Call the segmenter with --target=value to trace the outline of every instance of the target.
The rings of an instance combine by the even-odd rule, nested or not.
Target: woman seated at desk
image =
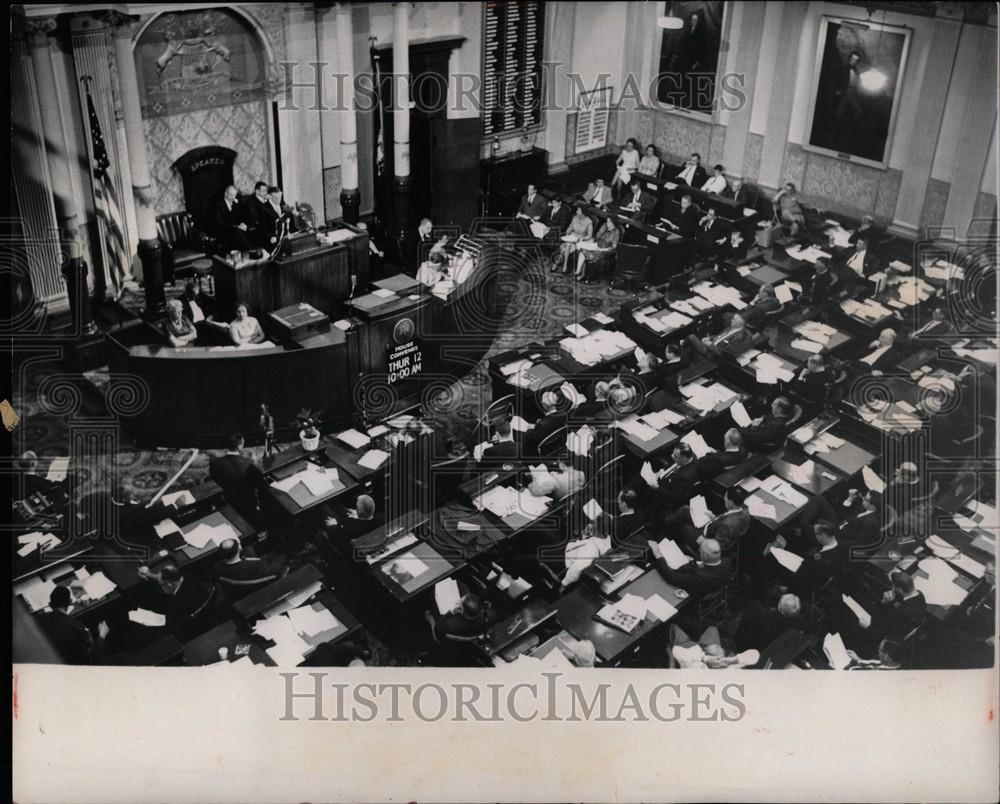
[[[428,260],[423,263],[418,270],[416,277],[417,281],[432,288],[442,282],[450,282],[457,286],[466,280],[474,267],[474,262],[468,253],[462,252],[450,263],[447,255],[442,251],[434,251],[429,256]]]
[[[167,318],[164,324],[164,331],[171,345],[175,347],[187,346],[195,342],[198,337],[198,332],[194,324],[184,315],[182,303],[176,299],[172,299],[166,302]]]
[[[230,323],[229,328],[230,337],[234,344],[238,346],[249,344],[257,344],[263,342],[266,337],[257,319],[249,315],[248,304],[240,302],[237,306],[235,320]]]
[[[639,164],[638,172],[644,175],[658,177],[661,162],[657,154],[656,145],[650,144],[646,146],[645,153]]]
[[[593,240],[593,223],[582,207],[578,206],[564,236],[561,248],[562,254],[562,271],[565,275],[569,269],[569,259],[578,249],[579,243]]]
[[[608,217],[598,231],[592,244],[578,246],[579,255],[575,275],[576,279],[588,284],[594,283],[593,272],[597,269],[608,264],[611,256],[617,248],[621,234],[613,219]]]

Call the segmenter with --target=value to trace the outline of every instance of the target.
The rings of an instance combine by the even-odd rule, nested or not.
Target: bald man
[[[528,455],[537,455],[539,446],[544,439],[566,424],[567,416],[565,412],[560,412],[560,396],[552,391],[545,391],[540,399],[543,415],[536,422],[525,438],[525,447]]]
[[[207,216],[212,232],[219,240],[224,252],[234,250],[244,252],[249,251],[252,246],[248,236],[250,219],[246,209],[240,204],[236,187],[232,185],[225,188],[222,198],[210,205]]]
[[[722,589],[734,574],[732,560],[722,557],[720,543],[713,539],[704,539],[699,546],[699,560],[688,563],[676,570],[670,568],[660,551],[657,543],[652,540],[648,543],[653,554],[656,568],[667,582],[686,591],[693,597],[701,597]]]

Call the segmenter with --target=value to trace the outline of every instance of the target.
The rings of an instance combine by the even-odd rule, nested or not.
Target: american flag
[[[120,296],[131,262],[128,244],[125,236],[122,213],[117,190],[110,172],[110,161],[93,99],[88,85],[86,91],[86,98],[94,164],[94,179],[95,209],[99,219],[106,280],[110,279],[116,299]]]

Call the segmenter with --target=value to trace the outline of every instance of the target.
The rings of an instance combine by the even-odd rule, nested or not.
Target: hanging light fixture
[[[666,15],[658,17],[657,22],[658,27],[668,30],[678,30],[684,28],[684,23],[683,19],[675,14],[674,9],[674,2],[671,0],[669,11]]]
[[[886,85],[888,81],[888,76],[881,70],[875,67],[870,67],[859,76],[861,86],[865,91],[874,93],[882,90]],[[887,12],[883,9],[883,25],[878,29],[875,52],[877,57],[880,53],[880,45],[881,33],[884,27]],[[871,19],[871,11],[868,18]]]

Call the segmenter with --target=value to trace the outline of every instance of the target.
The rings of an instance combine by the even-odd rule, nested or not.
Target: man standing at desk
[[[241,515],[257,528],[261,522],[258,503],[258,492],[263,484],[263,477],[257,466],[243,454],[244,440],[242,434],[235,434],[230,437],[230,445],[225,455],[210,459],[209,470],[210,476],[222,489],[225,498]]]
[[[224,252],[233,250],[244,252],[251,250],[252,246],[248,236],[249,228],[249,216],[243,209],[237,200],[238,193],[235,186],[229,185],[225,189],[222,199],[210,205],[207,215],[212,232],[219,240]]]
[[[254,195],[246,201],[248,224],[250,228],[250,240],[257,248],[267,248],[269,237],[265,223],[268,217],[265,208],[269,204],[268,183],[263,181],[257,181],[254,186]]]

